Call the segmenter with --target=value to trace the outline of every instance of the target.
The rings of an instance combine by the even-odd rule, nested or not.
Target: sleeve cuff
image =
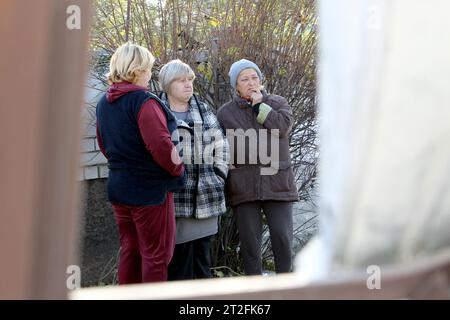
[[[213,167],[213,169],[216,175],[221,177],[224,180],[228,179],[227,178],[228,168],[226,166],[223,168],[222,168],[217,165]]]
[[[256,120],[257,120],[258,123],[262,125],[265,121],[268,115],[272,109],[270,106],[264,103],[261,103],[259,107],[259,112]]]

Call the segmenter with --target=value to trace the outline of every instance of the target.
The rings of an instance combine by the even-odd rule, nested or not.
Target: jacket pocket
[[[225,182],[222,178],[216,175],[212,167],[208,165],[200,165],[200,171],[198,187],[197,192],[197,218],[206,218],[212,216],[216,216],[222,214],[226,211],[225,202],[224,186]]]
[[[231,195],[246,196],[256,196],[257,175],[260,173],[258,171],[257,173],[258,167],[248,167],[244,166],[229,170],[228,177],[226,185],[227,193]]]
[[[276,174],[270,175],[263,175],[262,177],[263,191],[266,196],[271,194],[278,193],[283,193],[290,192],[295,190],[295,185],[293,172],[291,167],[291,163],[288,161],[280,161],[278,171]]]

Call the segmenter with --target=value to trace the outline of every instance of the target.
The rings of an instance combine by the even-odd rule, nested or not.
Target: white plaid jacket
[[[218,121],[211,109],[206,103],[202,102],[194,95],[189,102],[190,106],[186,121],[179,121],[178,130],[180,142],[177,146],[185,166],[187,182],[184,190],[174,191],[175,213],[176,217],[190,217],[198,219],[203,219],[224,214],[226,210],[224,187],[228,171],[230,152],[228,142]],[[164,102],[168,103],[165,93],[159,95]]]

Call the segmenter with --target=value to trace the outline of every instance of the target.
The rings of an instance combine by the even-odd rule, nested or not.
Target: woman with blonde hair
[[[147,91],[153,65],[155,59],[146,48],[133,44],[127,43],[118,48],[111,58],[108,79],[110,86],[97,105],[97,139],[102,152],[108,160],[109,173],[108,182],[108,197],[112,205],[119,231],[121,248],[118,270],[119,284],[162,281],[167,280],[167,269],[173,253],[175,242],[175,225],[173,191],[184,186],[184,168],[171,137],[176,128],[176,121],[171,111],[154,95]]]

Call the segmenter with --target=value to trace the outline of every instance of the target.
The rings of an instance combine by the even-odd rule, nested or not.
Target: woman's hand
[[[252,106],[253,106],[257,104],[262,102],[263,95],[262,94],[260,90],[256,90],[251,93]]]

